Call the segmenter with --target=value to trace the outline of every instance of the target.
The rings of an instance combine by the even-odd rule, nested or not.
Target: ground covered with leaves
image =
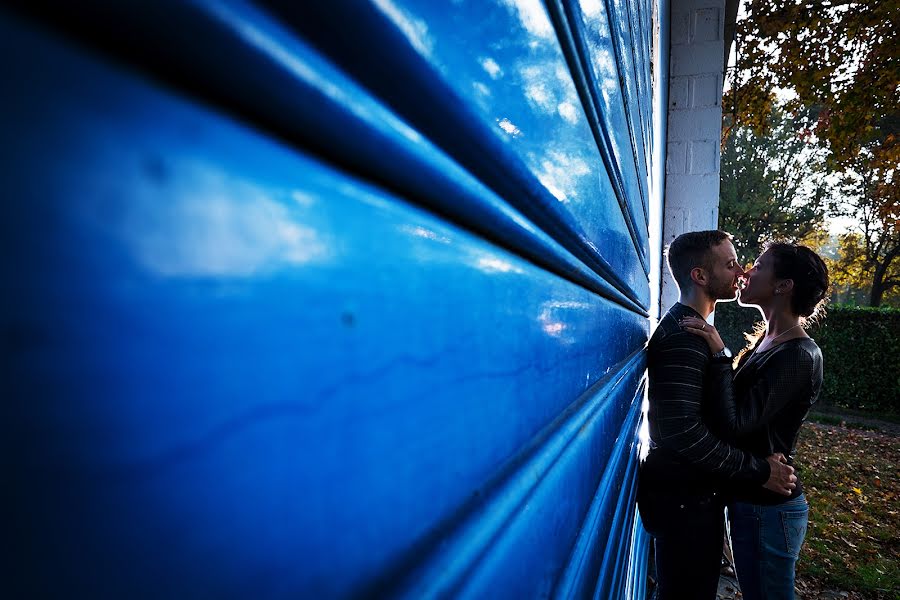
[[[898,502],[900,495],[900,439],[894,431],[872,431],[808,422],[802,430],[798,447],[797,463],[810,505],[810,524],[798,566],[797,588],[801,598],[900,599],[900,518]]]

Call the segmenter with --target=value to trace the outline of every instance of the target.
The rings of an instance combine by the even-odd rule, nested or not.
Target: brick
[[[697,9],[693,14],[694,35],[692,37],[692,42],[696,43],[701,42],[709,42],[723,39],[724,29],[724,24],[721,19],[721,13],[719,9],[715,7]]]
[[[689,82],[689,78],[683,77],[681,78],[670,78],[669,101],[669,110],[684,110],[690,108]]]
[[[673,12],[671,18],[671,45],[682,45],[690,42],[690,12],[682,11],[684,12]]]
[[[707,223],[709,210],[718,203],[718,199],[720,183],[718,173],[714,174],[676,174],[668,175],[666,179],[666,195],[665,199],[667,214],[670,208],[692,208],[695,212],[702,213],[703,219],[696,224],[704,227]]]
[[[668,117],[668,126],[667,137],[669,141],[682,141],[716,139],[720,136],[721,122],[721,107],[715,107],[685,111],[670,111]]]
[[[718,173],[718,143],[714,140],[700,140],[690,142],[690,174],[714,174]]]
[[[687,158],[687,143],[671,142],[667,144],[666,169],[666,174],[682,174],[686,172]]]
[[[721,106],[722,88],[719,75],[692,78],[690,87],[691,95],[691,107],[698,108]]]
[[[724,69],[724,42],[718,41],[716,42],[707,42],[674,47],[671,50],[670,67],[670,77],[697,75],[709,75],[721,73]]]

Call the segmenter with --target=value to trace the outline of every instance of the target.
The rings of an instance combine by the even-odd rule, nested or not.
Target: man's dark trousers
[[[712,600],[716,598],[720,572],[724,533],[724,504],[719,493],[691,495],[663,491],[655,493],[645,488],[639,495],[639,508],[644,526],[654,538],[655,558],[658,586],[656,596],[659,600]]]

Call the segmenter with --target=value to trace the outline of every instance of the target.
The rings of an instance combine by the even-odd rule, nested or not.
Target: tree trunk
[[[879,307],[881,304],[884,291],[883,281],[886,270],[886,266],[878,265],[875,270],[872,285],[869,304],[872,307]]]

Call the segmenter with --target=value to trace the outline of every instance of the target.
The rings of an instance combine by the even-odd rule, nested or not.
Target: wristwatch
[[[732,353],[729,348],[725,347],[711,356],[715,359],[718,358],[732,358]]]

